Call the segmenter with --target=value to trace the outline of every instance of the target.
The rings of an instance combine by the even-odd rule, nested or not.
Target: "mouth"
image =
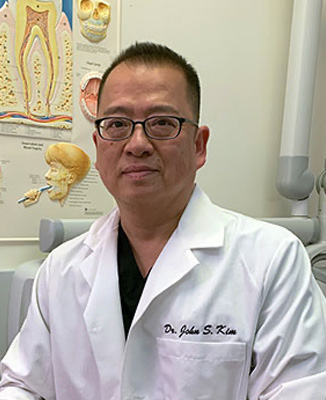
[[[50,187],[51,186],[48,190],[47,188],[47,194],[48,192],[50,196],[51,193],[52,195],[56,193],[58,189],[58,186],[55,185],[49,181],[47,181],[47,183]]]
[[[55,189],[55,187],[51,182],[47,181],[47,185],[51,187],[48,189],[47,190],[48,194],[49,193]]]
[[[122,175],[135,179],[140,179],[151,175],[158,172],[158,170],[154,168],[147,166],[131,166],[124,168],[122,171]]]

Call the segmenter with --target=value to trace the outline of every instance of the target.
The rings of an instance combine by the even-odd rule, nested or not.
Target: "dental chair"
[[[26,316],[31,296],[33,283],[36,273],[46,256],[41,259],[37,259],[26,262],[20,265],[15,271],[13,275],[10,293],[8,313],[7,336],[7,343],[8,348],[19,331]],[[40,223],[39,236],[39,245],[42,252],[48,253],[61,244],[87,231],[95,220],[91,219],[64,219],[60,220],[42,219]]]

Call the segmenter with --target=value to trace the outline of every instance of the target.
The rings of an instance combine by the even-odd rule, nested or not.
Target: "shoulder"
[[[225,247],[235,254],[236,260],[241,260],[241,264],[248,272],[257,285],[267,286],[276,280],[287,280],[298,281],[304,279],[308,279],[312,276],[310,260],[307,252],[302,242],[290,231],[280,226],[249,217],[230,211],[222,211],[227,215],[229,222],[226,226],[225,231]]]
[[[111,213],[98,219],[93,223],[88,231],[60,245],[50,253],[46,259],[45,263],[50,269],[53,264],[56,270],[60,270],[70,268],[73,266],[77,268],[89,257],[100,250],[106,242],[108,235],[118,226],[119,216],[118,212],[115,208]]]
[[[310,261],[304,246],[296,236],[288,230],[280,226],[247,216],[240,213],[228,210],[213,204],[205,194],[197,190],[197,197],[189,209],[192,215],[188,219],[187,227],[191,234],[203,237],[216,237],[215,241],[209,243],[210,247],[216,247],[216,253],[234,272],[246,270],[249,276],[260,286],[271,271],[279,270],[283,272],[303,269],[310,274]],[[220,246],[216,245],[220,239]]]
[[[240,246],[246,249],[250,248],[258,251],[270,249],[272,251],[281,244],[296,242],[299,240],[291,232],[282,227],[232,211],[220,207],[212,203],[207,195],[198,188],[196,190],[185,212],[182,223],[184,230],[190,231],[192,235],[196,235],[197,231],[201,235],[212,235],[218,231],[223,232],[224,240],[226,244],[230,245],[235,242]]]
[[[259,244],[264,245],[264,248],[273,248],[277,247],[281,244],[289,244],[295,242],[299,242],[299,239],[287,229],[278,225],[251,217],[232,211],[219,208],[220,212],[224,214],[227,222],[226,227],[226,232],[229,236],[246,243],[249,241],[253,246],[257,246]]]

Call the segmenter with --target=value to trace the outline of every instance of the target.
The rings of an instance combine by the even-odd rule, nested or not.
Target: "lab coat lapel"
[[[140,300],[133,320],[132,327],[134,326],[141,317],[152,301],[163,292],[176,283],[192,269],[198,262],[196,258],[179,236],[179,232],[175,231],[153,267],[148,277],[142,296]]]
[[[117,387],[122,360],[125,341],[121,308],[119,289],[117,270],[116,242],[117,230],[117,222],[109,223],[108,232],[105,232],[105,239],[98,243],[93,252],[81,267],[84,276],[91,286],[91,293],[84,314],[85,322],[94,354],[102,384],[104,389],[108,390]],[[107,364],[109,359],[114,368],[109,368]],[[89,271],[91,269],[97,269],[96,273]],[[104,388],[105,383],[109,385]]]
[[[225,226],[227,222],[217,207],[211,203],[208,197],[197,187],[196,187],[192,197],[183,215],[177,228],[169,240],[153,267],[148,278],[141,298],[136,311],[131,328],[136,324],[149,306],[152,301],[169,288],[179,281],[195,267],[200,263],[196,255],[196,250],[221,247],[224,243],[224,234]],[[214,207],[214,215],[220,215],[217,219],[212,221],[213,209]]]

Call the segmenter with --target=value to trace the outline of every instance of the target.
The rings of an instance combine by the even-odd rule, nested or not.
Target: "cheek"
[[[102,143],[97,146],[96,153],[96,159],[95,166],[98,171],[103,174],[107,174],[108,171],[112,171],[118,164],[121,157],[122,150],[121,148],[121,144],[114,142],[108,142],[106,143]]]
[[[58,173],[53,173],[51,174],[50,175],[50,179],[54,181],[60,181],[60,177]]]
[[[121,152],[115,144],[114,142],[109,142],[104,145],[97,145],[95,167],[98,171],[102,179],[102,180],[106,180],[110,178],[114,171],[117,167],[119,162],[119,152]]]
[[[178,155],[173,158],[175,165],[178,170],[179,171],[184,173],[192,171],[192,170],[195,166],[195,153],[194,146],[189,145],[187,146],[183,146],[179,148]]]
[[[103,143],[103,141],[97,143],[96,148],[96,164],[101,163],[107,161],[108,161],[114,157],[114,154],[118,152],[118,148],[117,143],[108,141]]]
[[[50,170],[48,170],[45,176],[47,178],[53,179],[54,178],[56,174],[55,175],[54,171]]]
[[[64,183],[68,180],[68,176],[64,173],[60,172],[62,173],[59,172],[55,177],[55,179],[62,182],[63,183]]]
[[[189,179],[193,180],[194,171],[196,170],[194,163],[194,160],[189,148],[183,148],[180,148],[170,156],[164,160],[165,166],[164,168],[165,172],[165,179],[171,183],[178,184],[182,182],[185,183],[189,181]]]

